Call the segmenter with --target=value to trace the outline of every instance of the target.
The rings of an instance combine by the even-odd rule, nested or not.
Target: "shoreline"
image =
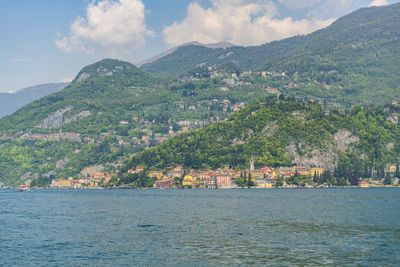
[[[61,190],[65,191],[70,190],[78,191],[95,190],[150,190],[208,190],[206,191],[213,190],[244,190],[248,189],[257,190],[288,190],[286,189],[295,190],[299,190],[328,189],[352,189],[356,188],[363,189],[388,188],[400,188],[399,184],[392,186],[372,186],[368,187],[350,186],[342,186],[320,187],[299,188],[289,187],[267,188],[254,187],[246,188],[155,188],[151,187],[147,188],[138,188],[126,186],[122,187],[88,188],[47,188],[49,187],[43,188],[28,188],[31,190]],[[18,188],[0,188],[0,190],[14,190],[18,191]]]

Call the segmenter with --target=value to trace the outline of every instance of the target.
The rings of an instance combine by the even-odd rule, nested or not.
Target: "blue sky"
[[[257,45],[299,34],[305,34],[328,25],[337,18],[362,7],[373,5],[383,5],[398,2],[398,0],[213,0],[96,0],[0,0],[0,33],[2,37],[0,56],[0,69],[1,75],[0,92],[14,91],[29,86],[50,82],[58,82],[74,77],[81,68],[100,59],[108,57],[117,58],[131,62],[137,62],[157,54],[170,47],[191,41],[210,43],[222,41],[229,41],[239,45]]]

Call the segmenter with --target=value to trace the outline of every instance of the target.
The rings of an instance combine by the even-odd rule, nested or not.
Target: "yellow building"
[[[161,180],[163,177],[163,171],[149,171],[149,177],[154,178],[157,180]]]
[[[92,187],[98,187],[99,183],[99,182],[93,179],[94,180],[90,180],[89,185]]]
[[[255,181],[256,183],[256,187],[259,188],[271,188],[273,187],[271,183],[269,183],[263,179],[257,179]]]
[[[193,177],[189,175],[186,175],[183,180],[182,185],[182,186],[187,187],[193,187],[195,185],[195,181]]]
[[[293,171],[298,173],[301,176],[305,176],[310,175],[310,173],[308,169],[303,166],[295,166],[294,168],[293,166]]]
[[[317,176],[321,176],[325,171],[325,169],[321,168],[310,168],[308,171],[308,175],[311,175],[309,176],[314,177],[315,175]]]
[[[53,179],[52,184],[53,187],[64,188],[72,188],[72,180],[60,179]]]
[[[271,178],[275,178],[279,177],[280,173],[277,171],[275,170],[271,172],[270,175]]]

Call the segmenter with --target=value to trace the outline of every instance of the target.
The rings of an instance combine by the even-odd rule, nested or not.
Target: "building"
[[[358,186],[358,187],[362,188],[366,188],[370,187],[369,183],[366,181],[361,181]]]
[[[318,177],[322,175],[325,171],[325,169],[321,168],[310,168],[308,171],[308,175],[310,175],[312,177],[316,176]]]
[[[72,188],[72,179],[53,179],[51,185],[51,187],[60,188]]]
[[[202,180],[204,188],[212,189],[216,188],[216,177],[214,176],[209,176],[204,178],[202,179],[204,180]]]
[[[2,138],[11,138],[15,135],[13,133],[3,133]]]
[[[166,176],[164,176],[162,180],[158,181],[155,183],[154,183],[153,187],[156,188],[170,188],[174,181],[174,179],[172,178],[170,178]]]
[[[386,167],[385,172],[394,173],[396,172],[396,164],[388,164]]]
[[[132,174],[134,173],[138,173],[142,171],[144,171],[145,167],[143,166],[137,166],[135,170],[132,169],[128,170],[128,173]]]
[[[293,171],[298,173],[301,176],[308,176],[309,174],[309,173],[308,169],[303,166],[295,166],[294,168],[293,166]]]
[[[218,189],[219,188],[223,188],[230,187],[232,184],[232,180],[230,176],[225,174],[220,174],[222,175],[218,175],[215,177]]]
[[[163,177],[163,171],[149,171],[149,177],[157,180],[161,180]]]
[[[256,187],[259,188],[273,188],[273,184],[267,180],[265,179],[260,178],[256,178],[255,181]]]
[[[83,187],[82,182],[81,184],[80,180],[72,180],[71,183],[71,187],[75,189],[82,189]]]
[[[194,178],[190,175],[186,175],[183,180],[182,182],[182,186],[185,187],[191,187],[195,186],[196,183],[195,182]]]

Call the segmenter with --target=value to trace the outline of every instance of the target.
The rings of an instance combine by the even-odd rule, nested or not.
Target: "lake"
[[[400,188],[346,188],[342,189],[267,190],[257,189],[211,190],[37,190],[22,193],[15,190],[0,190],[0,266],[111,266],[128,265],[151,266],[238,266],[249,265],[292,266],[315,266],[326,265],[347,266],[351,265],[380,266],[400,265]]]

